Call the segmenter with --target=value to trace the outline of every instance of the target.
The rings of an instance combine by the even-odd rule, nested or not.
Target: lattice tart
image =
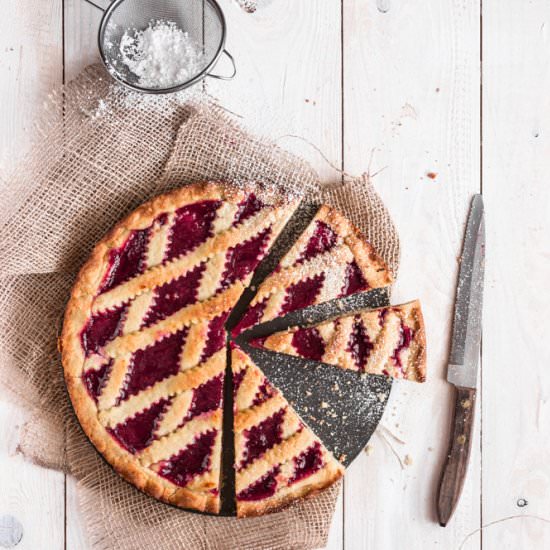
[[[255,346],[278,352],[315,360],[364,373],[377,374],[424,383],[426,376],[426,360],[424,322],[419,301],[414,301],[406,304],[362,311],[332,319],[315,325],[304,327],[294,327],[251,342]]]
[[[233,404],[223,402],[225,375],[230,372],[235,383],[236,500],[239,515],[253,515],[280,508],[283,504],[322,489],[342,475],[343,469],[247,356],[234,349],[232,371],[228,364],[226,321],[261,262],[297,207],[297,202],[216,183],[195,184],[151,200],[118,224],[96,247],[77,277],[66,312],[60,346],[66,381],[73,405],[82,427],[95,446],[123,477],[150,495],[176,506],[217,513],[220,509],[220,468],[222,453],[222,417]],[[238,330],[300,308],[390,284],[391,274],[374,250],[342,215],[324,205],[275,270],[261,285]]]
[[[77,278],[67,309],[61,343],[63,364],[70,395],[83,428],[97,448],[120,473],[139,488],[160,499],[184,507],[214,512],[219,510],[220,468],[223,388],[226,365],[226,335],[224,324],[256,267],[294,210],[295,204],[268,205],[246,192],[215,184],[191,186],[157,198],[137,209],[98,244]]]

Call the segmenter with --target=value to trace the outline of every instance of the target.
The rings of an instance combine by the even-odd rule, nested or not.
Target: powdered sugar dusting
[[[187,82],[200,73],[204,65],[204,58],[199,45],[194,42],[187,33],[180,29],[173,21],[151,21],[145,30],[130,29],[126,30],[121,39],[119,48],[122,62],[132,73],[138,77],[138,84],[145,88],[168,88],[180,85]]]
[[[349,465],[365,446],[376,428],[385,408],[385,400],[381,401],[378,396],[382,393],[387,396],[390,390],[391,384],[384,376],[372,376],[364,377],[353,371],[341,369],[320,363],[249,347],[246,343],[240,343],[241,347],[247,352],[273,385],[277,387],[304,421],[343,465]]]

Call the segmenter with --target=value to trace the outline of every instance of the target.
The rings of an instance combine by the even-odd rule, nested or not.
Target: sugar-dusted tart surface
[[[355,227],[340,213],[328,206],[323,205],[271,275],[263,281],[249,307],[233,333],[237,334],[257,324],[265,322],[299,309],[389,285],[393,280],[391,273],[383,261]]]
[[[426,352],[424,323],[419,301],[413,301],[405,304],[361,311],[329,320],[319,324],[305,327],[294,327],[253,342],[254,345],[278,352],[314,360],[365,373],[386,375],[394,378],[422,382],[426,380]]]

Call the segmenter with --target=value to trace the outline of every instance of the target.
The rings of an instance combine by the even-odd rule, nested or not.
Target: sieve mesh
[[[226,29],[224,16],[218,4],[212,0],[116,0],[105,12],[99,31],[99,51],[111,75],[121,82],[137,90],[154,93],[161,93],[175,91],[186,87],[206,76],[207,72],[217,61],[223,50]],[[193,72],[187,76],[185,81],[178,82],[169,88],[161,88],[145,87],[123,61],[120,46],[122,38],[127,31],[130,35],[138,31],[146,29],[150,24],[163,21],[174,23],[176,27],[187,33],[192,42],[196,44],[201,54],[200,59],[194,65]]]

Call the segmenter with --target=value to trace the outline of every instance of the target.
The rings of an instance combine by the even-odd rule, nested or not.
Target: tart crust
[[[100,354],[86,353],[81,342],[81,336],[92,316],[140,299],[159,286],[185,274],[201,263],[219,258],[230,249],[268,228],[269,242],[265,247],[269,249],[297,206],[297,202],[271,204],[265,215],[258,215],[244,241],[229,226],[210,237],[184,256],[171,259],[168,266],[159,258],[136,276],[104,291],[101,286],[110,267],[112,252],[121,249],[136,231],[149,230],[160,216],[173,216],[176,211],[186,205],[208,200],[222,201],[235,206],[247,200],[255,190],[251,187],[242,189],[221,183],[206,182],[194,184],[154,198],[139,207],[120,222],[97,244],[76,278],[66,310],[62,332],[58,341],[67,387],[75,412],[84,431],[96,448],[122,477],[143,492],[169,504],[211,513],[220,513],[219,479],[213,480],[209,473],[219,477],[220,466],[215,464],[208,470],[197,475],[189,485],[181,488],[156,472],[164,458],[159,459],[159,447],[171,448],[170,439],[179,429],[171,418],[172,432],[169,428],[142,452],[135,454],[120,446],[106,430],[121,420],[123,412],[111,411],[118,392],[112,391],[94,401],[82,378],[85,369],[97,369]],[[101,359],[110,359],[117,370],[116,382],[121,383],[125,372],[124,359],[139,350],[146,349],[181,330],[188,330],[190,335],[181,359],[185,369],[171,376],[171,380],[161,379],[125,400],[125,411],[144,411],[161,398],[177,396],[203,381],[205,372],[193,371],[194,365],[209,369],[209,375],[224,377],[226,350],[214,352],[224,356],[200,361],[201,346],[195,335],[205,341],[204,324],[233,307],[252,277],[252,273],[241,279],[236,278],[220,291],[199,296],[198,301],[185,306],[150,326],[135,328],[115,337],[101,348]],[[287,486],[269,498],[258,501],[241,501],[238,507],[238,516],[253,516],[279,510],[297,499],[309,497],[330,486],[342,477],[344,469],[297,416],[280,393],[274,388],[273,407],[276,400],[289,411],[287,422],[296,427],[298,421],[301,426],[297,436],[285,438],[286,464],[313,443],[320,445],[324,462],[321,469],[295,482],[286,477]],[[391,272],[358,230],[340,213],[324,204],[313,220],[327,223],[337,235],[339,249],[323,258],[314,258],[313,268],[338,263],[341,270],[353,260],[370,288],[384,287],[393,281]],[[268,277],[260,287],[253,304],[282,291],[301,276],[295,268],[300,253],[312,235],[306,229],[281,262],[281,270]],[[204,416],[204,424],[217,430],[210,457],[221,458],[222,408],[217,408]],[[249,415],[241,416],[242,422],[253,422],[262,405],[252,408]],[[235,363],[251,362],[244,352],[233,349]],[[204,284],[213,291],[217,281],[212,277]],[[302,264],[299,268],[304,274],[310,266]],[[224,265],[218,261],[218,275]]]
[[[110,252],[122,246],[133,231],[149,228],[163,214],[170,215],[187,204],[205,200],[229,201],[234,204],[244,201],[253,189],[241,189],[221,183],[206,182],[191,185],[156,197],[140,206],[114,227],[95,247],[91,255],[78,274],[66,310],[62,332],[58,341],[67,387],[75,412],[84,431],[96,448],[122,477],[144,492],[167,503],[206,512],[218,513],[220,506],[219,495],[214,492],[192,490],[187,487],[179,487],[165,479],[149,468],[141,465],[138,457],[120,446],[106,431],[99,419],[97,406],[89,394],[82,380],[86,359],[80,337],[88,322],[104,276],[110,264]],[[180,320],[183,326],[193,327],[196,320],[209,315],[209,308],[219,312],[232,308],[245,287],[239,280],[231,286],[214,298],[192,305],[192,315]],[[289,204],[272,205],[285,207],[285,214],[273,223],[279,232],[295,209],[297,202]],[[209,255],[225,249],[223,239],[210,239],[212,248],[202,247],[202,254]],[[221,416],[214,420],[218,430],[211,456],[221,455]],[[129,341],[127,353],[140,346],[140,342],[134,342],[136,334],[129,334],[124,337]]]

